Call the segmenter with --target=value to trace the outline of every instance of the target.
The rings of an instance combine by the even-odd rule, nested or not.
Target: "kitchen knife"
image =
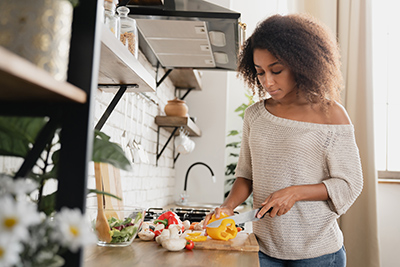
[[[269,213],[272,209],[271,207],[261,218],[258,218],[256,217],[257,213],[262,209],[260,208],[249,211],[220,219],[212,222],[207,225],[207,227],[216,228],[220,226],[222,221],[225,219],[233,219],[235,222],[235,224],[240,224],[252,221],[257,221],[265,216],[265,214]]]

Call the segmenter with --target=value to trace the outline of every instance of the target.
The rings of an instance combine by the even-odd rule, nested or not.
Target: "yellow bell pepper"
[[[193,232],[191,233],[187,233],[187,235],[192,236],[201,236],[199,235],[203,232]]]
[[[235,238],[238,232],[235,223],[235,221],[231,219],[222,219],[229,216],[221,212],[220,218],[222,221],[220,226],[215,228],[211,227],[207,227],[206,229],[207,233],[210,237],[214,239],[227,241],[227,240]],[[210,223],[217,220],[213,214],[212,217],[209,222]]]
[[[186,236],[185,238],[186,240],[190,240],[196,242],[202,242],[207,240],[207,236],[202,236],[198,235],[200,236]]]

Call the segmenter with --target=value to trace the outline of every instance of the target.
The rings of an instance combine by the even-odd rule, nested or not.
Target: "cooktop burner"
[[[205,216],[212,210],[206,209],[184,208],[172,208],[168,210],[170,210],[176,213],[182,221],[188,220],[192,223],[193,222],[199,222],[205,218]],[[163,212],[168,211],[161,208],[150,208],[146,211],[145,220],[146,221],[151,221],[157,219]]]
[[[186,220],[190,220],[190,223],[197,222],[201,222],[211,210],[207,209],[187,208],[171,208],[170,210],[174,212],[178,215],[182,222]],[[145,218],[144,221],[149,221],[149,222],[157,219],[160,215],[168,210],[166,210],[162,208],[149,208],[146,212]],[[244,229],[245,224],[243,223],[241,224],[240,224],[235,225]],[[235,211],[235,214],[239,214],[239,212]]]

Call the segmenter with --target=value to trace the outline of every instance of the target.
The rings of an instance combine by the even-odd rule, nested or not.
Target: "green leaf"
[[[119,197],[110,193],[102,191],[100,191],[96,189],[88,189],[89,192],[87,193],[93,193],[102,195],[109,196],[111,197],[122,201],[123,200]]]
[[[227,175],[225,176],[234,175],[237,164],[238,163],[231,163],[226,166],[225,175]]]
[[[227,144],[226,143],[226,147],[228,147],[239,148],[241,143],[242,142],[232,142]]]
[[[110,136],[109,136],[106,134],[98,130],[95,130],[94,132],[95,138],[98,137],[101,139],[108,141],[110,140]]]
[[[93,147],[93,151],[92,160],[95,162],[101,162],[108,163],[116,167],[127,171],[131,171],[131,166],[130,162],[126,157],[124,152],[121,147],[117,144],[109,141],[110,137],[103,133],[96,130],[95,135]]]
[[[241,104],[238,108],[235,109],[235,112],[240,112],[245,110],[245,109],[249,106],[245,104]]]
[[[253,104],[254,104],[254,102],[253,95],[247,94],[244,95],[247,97],[248,101],[249,101],[247,106],[249,106]]]
[[[227,136],[235,136],[239,134],[239,131],[235,130],[231,130],[228,134]]]
[[[46,118],[20,117],[0,117],[0,155],[12,156],[19,157],[25,157],[31,146],[35,141],[37,135],[46,123]]]
[[[38,207],[39,211],[43,211],[46,215],[50,215],[55,209],[56,197],[56,192],[53,193],[48,195],[42,196],[42,198],[40,202],[38,203]]]

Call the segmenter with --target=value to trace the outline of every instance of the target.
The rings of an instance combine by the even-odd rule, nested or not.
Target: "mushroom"
[[[154,232],[150,231],[149,223],[145,222],[142,224],[142,228],[141,230],[138,234],[139,238],[144,241],[149,241],[153,240],[155,236]]]
[[[189,230],[191,224],[189,220],[187,220],[183,221],[184,232],[185,231]]]
[[[169,238],[170,238],[170,230],[168,229],[163,229],[163,230],[160,235],[155,238],[157,239],[155,239],[157,243],[161,245],[163,241]]]
[[[161,224],[157,224],[155,227],[154,232],[156,237],[160,235],[163,231],[165,229],[165,225],[160,223]]]
[[[170,237],[167,239],[166,239],[161,243],[163,247],[170,251],[178,251],[183,249],[186,245],[186,239],[182,238],[180,238],[178,232],[179,234],[180,229],[178,228],[179,226],[177,227],[169,227]]]

